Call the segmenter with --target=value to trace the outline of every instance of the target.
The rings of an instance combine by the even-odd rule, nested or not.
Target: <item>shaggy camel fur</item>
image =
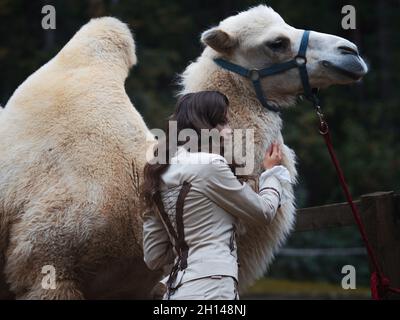
[[[138,204],[139,183],[145,161],[143,151],[146,147],[146,139],[152,138],[141,116],[133,106],[124,90],[124,83],[130,68],[136,63],[135,46],[131,33],[127,26],[114,18],[99,18],[82,27],[56,56],[27,79],[15,92],[2,112],[0,119],[0,241],[3,258],[1,267],[12,292],[19,298],[41,299],[96,298],[149,298],[149,290],[159,279],[160,273],[149,271],[143,262],[141,211]],[[43,289],[42,281],[46,274],[42,274],[42,268],[47,265],[54,266],[56,275],[56,290]]]

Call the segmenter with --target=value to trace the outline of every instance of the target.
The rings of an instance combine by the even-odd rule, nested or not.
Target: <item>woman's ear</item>
[[[201,39],[202,43],[209,46],[218,52],[223,53],[228,53],[232,50],[238,45],[238,41],[232,36],[217,27],[212,28],[206,31],[202,34]]]

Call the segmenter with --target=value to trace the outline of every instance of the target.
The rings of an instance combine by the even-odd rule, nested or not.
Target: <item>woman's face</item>
[[[232,130],[229,125],[228,123],[224,124],[218,124],[216,127],[219,131],[221,135],[222,136],[226,139],[230,138],[232,135]]]

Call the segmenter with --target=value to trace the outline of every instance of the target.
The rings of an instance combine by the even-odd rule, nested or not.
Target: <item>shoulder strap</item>
[[[175,248],[178,253],[180,257],[181,263],[180,268],[184,270],[187,266],[188,246],[185,240],[184,230],[183,215],[184,200],[190,190],[191,186],[190,182],[184,181],[181,189],[178,195],[176,206],[176,217],[177,233],[175,230],[170,220],[168,215],[165,210],[162,200],[160,191],[158,191],[153,195],[153,199],[157,206],[160,216],[170,235],[174,238],[175,242]]]
[[[183,217],[183,213],[184,201],[186,196],[191,188],[191,184],[185,180],[179,194],[176,205],[176,217],[178,236],[178,247],[180,248],[181,264],[181,270],[186,268],[187,266],[188,249],[189,249],[187,244],[185,240],[184,230]]]
[[[161,197],[161,193],[162,192],[158,191],[153,195],[153,199],[157,206],[160,214],[160,217],[163,222],[167,228],[169,233],[174,239],[177,244],[178,240],[178,237],[166,212]]]

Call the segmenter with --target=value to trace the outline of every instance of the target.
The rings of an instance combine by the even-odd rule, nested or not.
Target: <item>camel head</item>
[[[201,38],[202,42],[208,46],[203,54],[212,58],[221,58],[248,69],[261,69],[293,59],[297,55],[304,31],[293,27],[285,23],[281,16],[272,9],[264,5],[260,5],[223,20],[219,25],[204,32]],[[315,88],[324,88],[334,84],[348,84],[360,80],[367,72],[367,66],[359,54],[357,46],[348,40],[337,36],[311,31],[306,54],[307,62],[307,69],[311,86]],[[261,80],[263,90],[270,103],[282,106],[287,106],[295,103],[297,95],[302,93],[303,89],[298,69],[297,68],[264,78]],[[250,81],[243,79],[244,85],[251,85]]]

